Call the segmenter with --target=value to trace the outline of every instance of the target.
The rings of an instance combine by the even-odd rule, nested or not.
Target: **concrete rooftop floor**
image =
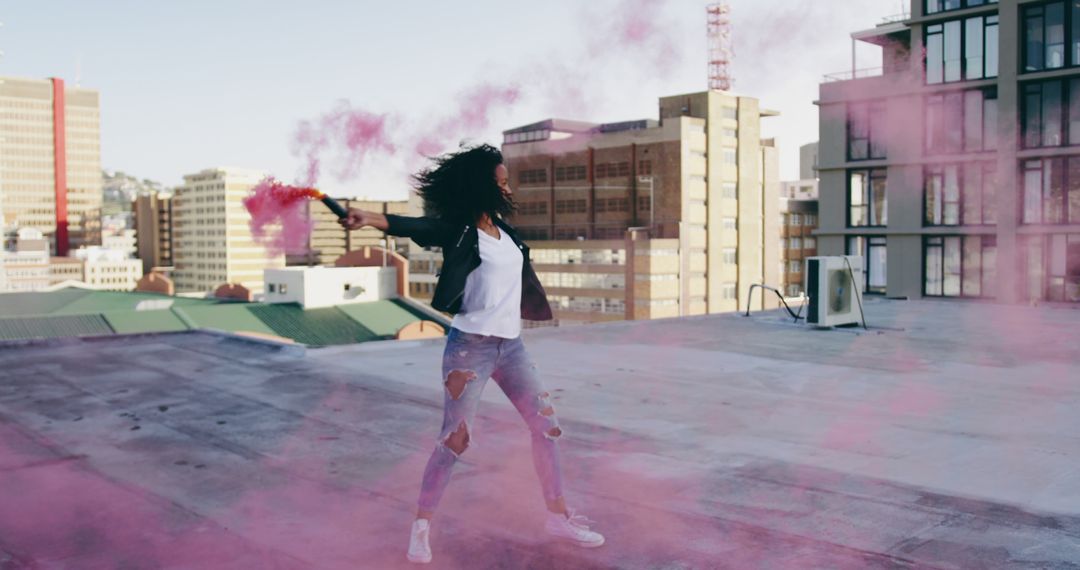
[[[436,519],[431,539],[437,568],[1079,568],[1080,547],[1080,310],[952,302],[871,302],[866,306],[872,330],[811,330],[767,313],[750,318],[731,315],[526,331],[526,342],[552,393],[565,433],[562,441],[569,499],[608,536],[604,548],[585,550],[549,541],[542,531],[543,509],[524,426],[495,384],[489,383],[475,429],[475,445],[465,454]],[[95,568],[405,568],[404,553],[421,473],[441,421],[442,388],[439,367],[444,341],[387,342],[309,350],[205,333],[174,334],[0,344],[0,569]]]

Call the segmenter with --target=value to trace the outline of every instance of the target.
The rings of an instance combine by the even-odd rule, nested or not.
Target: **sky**
[[[707,89],[705,2],[694,0],[550,0],[530,3],[489,0],[378,2],[363,0],[170,0],[6,0],[0,3],[0,76],[57,78],[101,92],[102,167],[176,186],[185,174],[221,165],[260,169],[288,182],[302,179],[307,163],[294,142],[302,121],[318,126],[321,118],[340,111],[382,118],[391,151],[354,155],[327,151],[317,186],[338,195],[403,200],[408,192],[407,174],[422,164],[412,151],[422,137],[438,134],[446,151],[462,140],[500,144],[502,130],[554,117],[601,122],[657,117],[657,97]],[[778,138],[782,180],[798,177],[798,146],[817,139],[817,109],[813,104],[823,74],[851,69],[851,32],[866,29],[905,9],[901,0],[732,0],[735,93],[760,98],[762,106],[782,113],[763,122],[763,135]],[[881,66],[878,48],[863,44],[857,49],[857,68]],[[477,112],[477,92],[498,93],[497,101]]]

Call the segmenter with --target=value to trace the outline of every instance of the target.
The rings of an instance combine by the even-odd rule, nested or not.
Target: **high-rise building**
[[[513,220],[526,240],[531,240],[534,254],[549,248],[561,252],[534,261],[540,278],[548,285],[559,318],[576,321],[599,320],[588,315],[606,311],[618,314],[620,305],[628,318],[692,315],[735,310],[747,306],[751,284],[778,282],[777,218],[778,186],[777,150],[772,141],[761,139],[760,119],[777,114],[760,108],[758,100],[715,90],[660,98],[658,119],[599,124],[553,119],[505,131],[503,150],[519,209]],[[762,307],[760,296],[754,306]]]
[[[174,190],[172,201],[174,281],[177,292],[211,292],[221,285],[228,283],[239,284],[253,293],[260,293],[263,289],[263,269],[285,267],[284,255],[272,253],[256,242],[250,230],[249,216],[242,203],[249,190],[265,176],[262,172],[232,168],[213,168],[184,176],[185,183]]]
[[[286,262],[288,266],[314,266],[333,265],[336,259],[347,252],[366,246],[385,246],[383,232],[370,227],[349,231],[344,229],[338,222],[338,218],[324,205],[315,201],[305,202],[308,214],[314,225],[305,251],[286,254]],[[340,198],[336,199],[343,207],[390,214],[406,215],[409,210],[407,201],[377,201]],[[393,246],[400,254],[407,252],[406,240],[397,240]]]
[[[827,77],[820,88],[821,204],[818,243],[822,253],[865,255],[869,291],[901,297],[977,297],[1009,302],[1039,300],[1080,302],[1080,110],[1080,5],[1061,1],[1019,2],[912,0],[910,17],[901,17],[852,35],[855,40],[881,46],[884,64],[874,77],[856,77],[866,72]]]
[[[818,143],[810,143],[800,147],[800,160],[799,164],[800,180],[782,182],[779,201],[780,253],[780,288],[786,297],[794,297],[802,294],[804,287],[804,258],[817,255],[815,232],[817,228],[818,198],[817,161]]]
[[[133,203],[136,237],[137,257],[142,260],[144,274],[150,273],[154,268],[171,268],[173,264],[173,243],[172,196],[164,193],[141,194],[136,197]]]
[[[47,236],[55,253],[65,256],[69,249],[100,243],[100,224],[102,201],[102,181],[100,165],[100,127],[99,94],[96,90],[65,86],[62,79],[37,80],[5,77],[0,79],[0,180],[4,226],[10,230],[26,227],[39,230]]]

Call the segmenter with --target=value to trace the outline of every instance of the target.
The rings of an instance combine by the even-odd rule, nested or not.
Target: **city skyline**
[[[89,6],[59,1],[56,7],[73,17],[45,22],[52,12],[16,5],[1,14],[0,47],[5,53],[0,72],[13,77],[58,76],[102,93],[102,166],[176,186],[185,172],[222,165],[262,169],[288,180],[298,176],[303,162],[289,152],[299,121],[317,119],[345,99],[356,109],[408,118],[414,131],[445,122],[458,98],[480,85],[515,87],[523,95],[512,104],[492,111],[485,126],[450,135],[499,143],[501,129],[551,117],[603,121],[654,117],[656,97],[705,87],[705,2],[627,1],[596,3],[585,9],[566,1],[504,10],[492,2],[472,3],[467,9],[431,6],[422,11],[393,6],[319,4],[303,10],[275,2],[255,11],[238,3],[214,7],[211,19],[201,3],[150,7],[117,1]],[[795,178],[798,145],[817,139],[817,110],[812,104],[821,75],[850,67],[850,45],[841,35],[867,26],[866,12],[874,14],[869,24],[903,9],[894,1],[859,2],[860,12],[810,5],[793,9],[779,1],[756,3],[732,1],[735,35],[735,93],[758,97],[782,114],[764,135],[779,137],[782,178]],[[405,199],[403,174],[415,166],[381,161],[361,165],[365,177],[341,184],[324,175],[319,185],[338,195],[364,195],[381,199]],[[396,124],[399,139],[420,136],[401,134],[408,129]],[[612,41],[597,41],[597,31]],[[787,29],[798,22],[803,32]]]

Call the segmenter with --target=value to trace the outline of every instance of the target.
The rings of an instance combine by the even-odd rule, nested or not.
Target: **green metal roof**
[[[189,330],[188,326],[176,315],[171,310],[149,310],[137,311],[132,310],[128,311],[109,311],[101,314],[118,334],[125,334],[155,332],[172,332]]]
[[[16,292],[0,294],[0,318],[6,317],[32,315],[41,316],[52,314],[57,310],[85,296],[96,292],[91,290],[75,288],[67,288],[50,292]]]
[[[397,299],[304,310],[295,304],[263,304],[168,296],[153,293],[102,291],[66,287],[57,291],[0,294],[0,340],[180,331],[196,328],[209,328],[232,332],[248,332],[285,337],[310,346],[341,345],[391,338],[406,324],[430,317]]]
[[[304,310],[295,304],[255,304],[248,307],[249,311],[274,331],[276,335],[291,338],[306,345],[320,346],[357,343],[379,339],[379,335],[349,317],[335,307]]]
[[[245,304],[236,303],[211,306],[187,306],[173,308],[173,312],[200,328],[209,328],[234,332],[250,332],[277,335],[277,333],[249,311],[249,307]]]
[[[100,313],[110,311],[158,310],[181,306],[199,306],[216,305],[222,302],[217,299],[191,298],[170,296],[162,294],[139,292],[105,291],[91,291],[89,295],[82,296],[68,304],[53,311],[53,314],[71,314]]]
[[[102,315],[68,315],[64,316],[18,317],[0,318],[0,340],[16,340],[86,336],[112,335],[114,331]]]
[[[336,306],[338,310],[359,323],[371,329],[374,334],[393,337],[403,326],[418,320],[417,316],[391,301],[387,300],[383,300],[374,302]]]

